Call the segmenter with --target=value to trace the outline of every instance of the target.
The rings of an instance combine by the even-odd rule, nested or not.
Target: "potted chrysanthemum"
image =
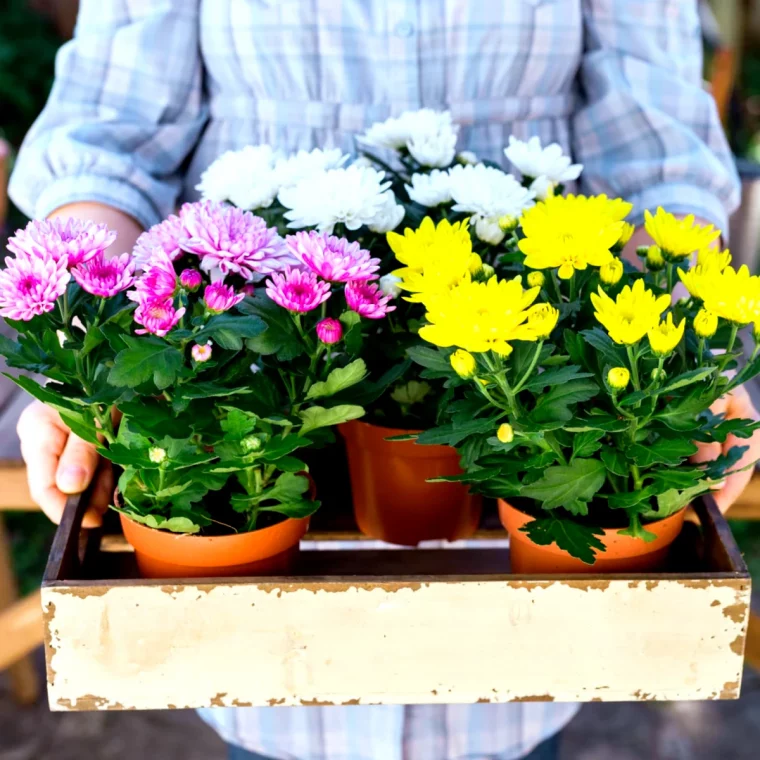
[[[504,276],[474,277],[467,275],[444,289],[433,277],[404,274],[405,284],[419,294],[427,312],[420,336],[438,349],[417,357],[427,370],[446,377],[453,393],[444,424],[419,435],[418,443],[457,446],[466,472],[447,478],[499,499],[501,517],[512,538],[512,569],[521,572],[641,571],[661,567],[682,525],[686,505],[739,467],[753,466],[742,460],[747,448],[737,444],[715,461],[695,464],[696,442],[723,442],[749,437],[760,426],[751,420],[728,420],[710,411],[717,400],[760,373],[760,346],[756,343],[748,362],[741,363],[740,328],[760,321],[760,278],[730,267],[730,254],[709,247],[720,234],[713,227],[697,225],[692,217],[680,221],[660,208],[645,223],[656,244],[641,251],[646,266],[643,272],[619,259],[616,252],[630,205],[617,199],[551,196],[523,214],[520,224],[519,255],[509,255]],[[674,302],[671,291],[680,278],[690,296]]]
[[[380,320],[390,308],[369,282],[378,264],[345,239],[314,232],[282,237],[260,217],[234,207],[209,201],[189,205],[139,238],[134,254],[107,258],[105,250],[115,237],[104,226],[74,222],[32,222],[9,241],[12,256],[0,274],[0,313],[18,333],[17,340],[1,339],[0,350],[10,366],[48,377],[46,386],[26,375],[12,378],[27,392],[58,410],[66,424],[122,470],[114,503],[143,573],[153,576],[224,575],[283,571],[318,506],[306,465],[295,452],[324,441],[331,427],[363,415],[362,406],[340,401],[340,394],[367,377],[366,365],[358,355],[366,319]]]

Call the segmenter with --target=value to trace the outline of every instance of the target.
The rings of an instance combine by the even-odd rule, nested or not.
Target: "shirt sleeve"
[[[32,218],[42,218],[64,204],[80,201],[101,202],[128,213],[147,228],[174,211],[180,193],[182,164],[195,146],[206,119],[202,64],[199,47],[198,0],[82,0],[74,38],[60,49],[56,63],[56,78],[48,103],[24,141],[10,182],[10,195],[19,208]]]
[[[574,159],[584,164],[581,187],[584,192],[622,196],[634,204],[630,221],[641,224],[644,210],[660,205],[672,213],[698,215],[727,232],[729,214],[739,205],[740,189],[738,178],[712,96],[702,87],[702,48],[696,0],[583,0],[585,47],[579,78],[581,104],[573,119]]]

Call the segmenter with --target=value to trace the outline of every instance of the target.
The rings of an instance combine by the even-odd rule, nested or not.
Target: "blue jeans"
[[[556,734],[543,742],[539,745],[528,755],[523,758],[523,760],[557,760],[559,751],[560,739],[560,734]],[[228,760],[272,760],[270,759],[256,753],[249,752],[239,747],[232,745],[228,745],[229,749]]]

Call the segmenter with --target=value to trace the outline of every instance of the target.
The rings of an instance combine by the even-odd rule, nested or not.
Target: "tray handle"
[[[82,522],[90,502],[94,485],[94,481],[83,493],[69,496],[65,505],[61,521],[55,533],[44,575],[44,581],[55,581],[80,578],[85,557],[99,545],[101,530],[82,529]]]

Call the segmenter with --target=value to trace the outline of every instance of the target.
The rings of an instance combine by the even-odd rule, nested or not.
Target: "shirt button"
[[[395,28],[395,32],[397,36],[402,37],[408,37],[412,35],[414,31],[414,27],[410,22],[406,21],[400,21]]]

